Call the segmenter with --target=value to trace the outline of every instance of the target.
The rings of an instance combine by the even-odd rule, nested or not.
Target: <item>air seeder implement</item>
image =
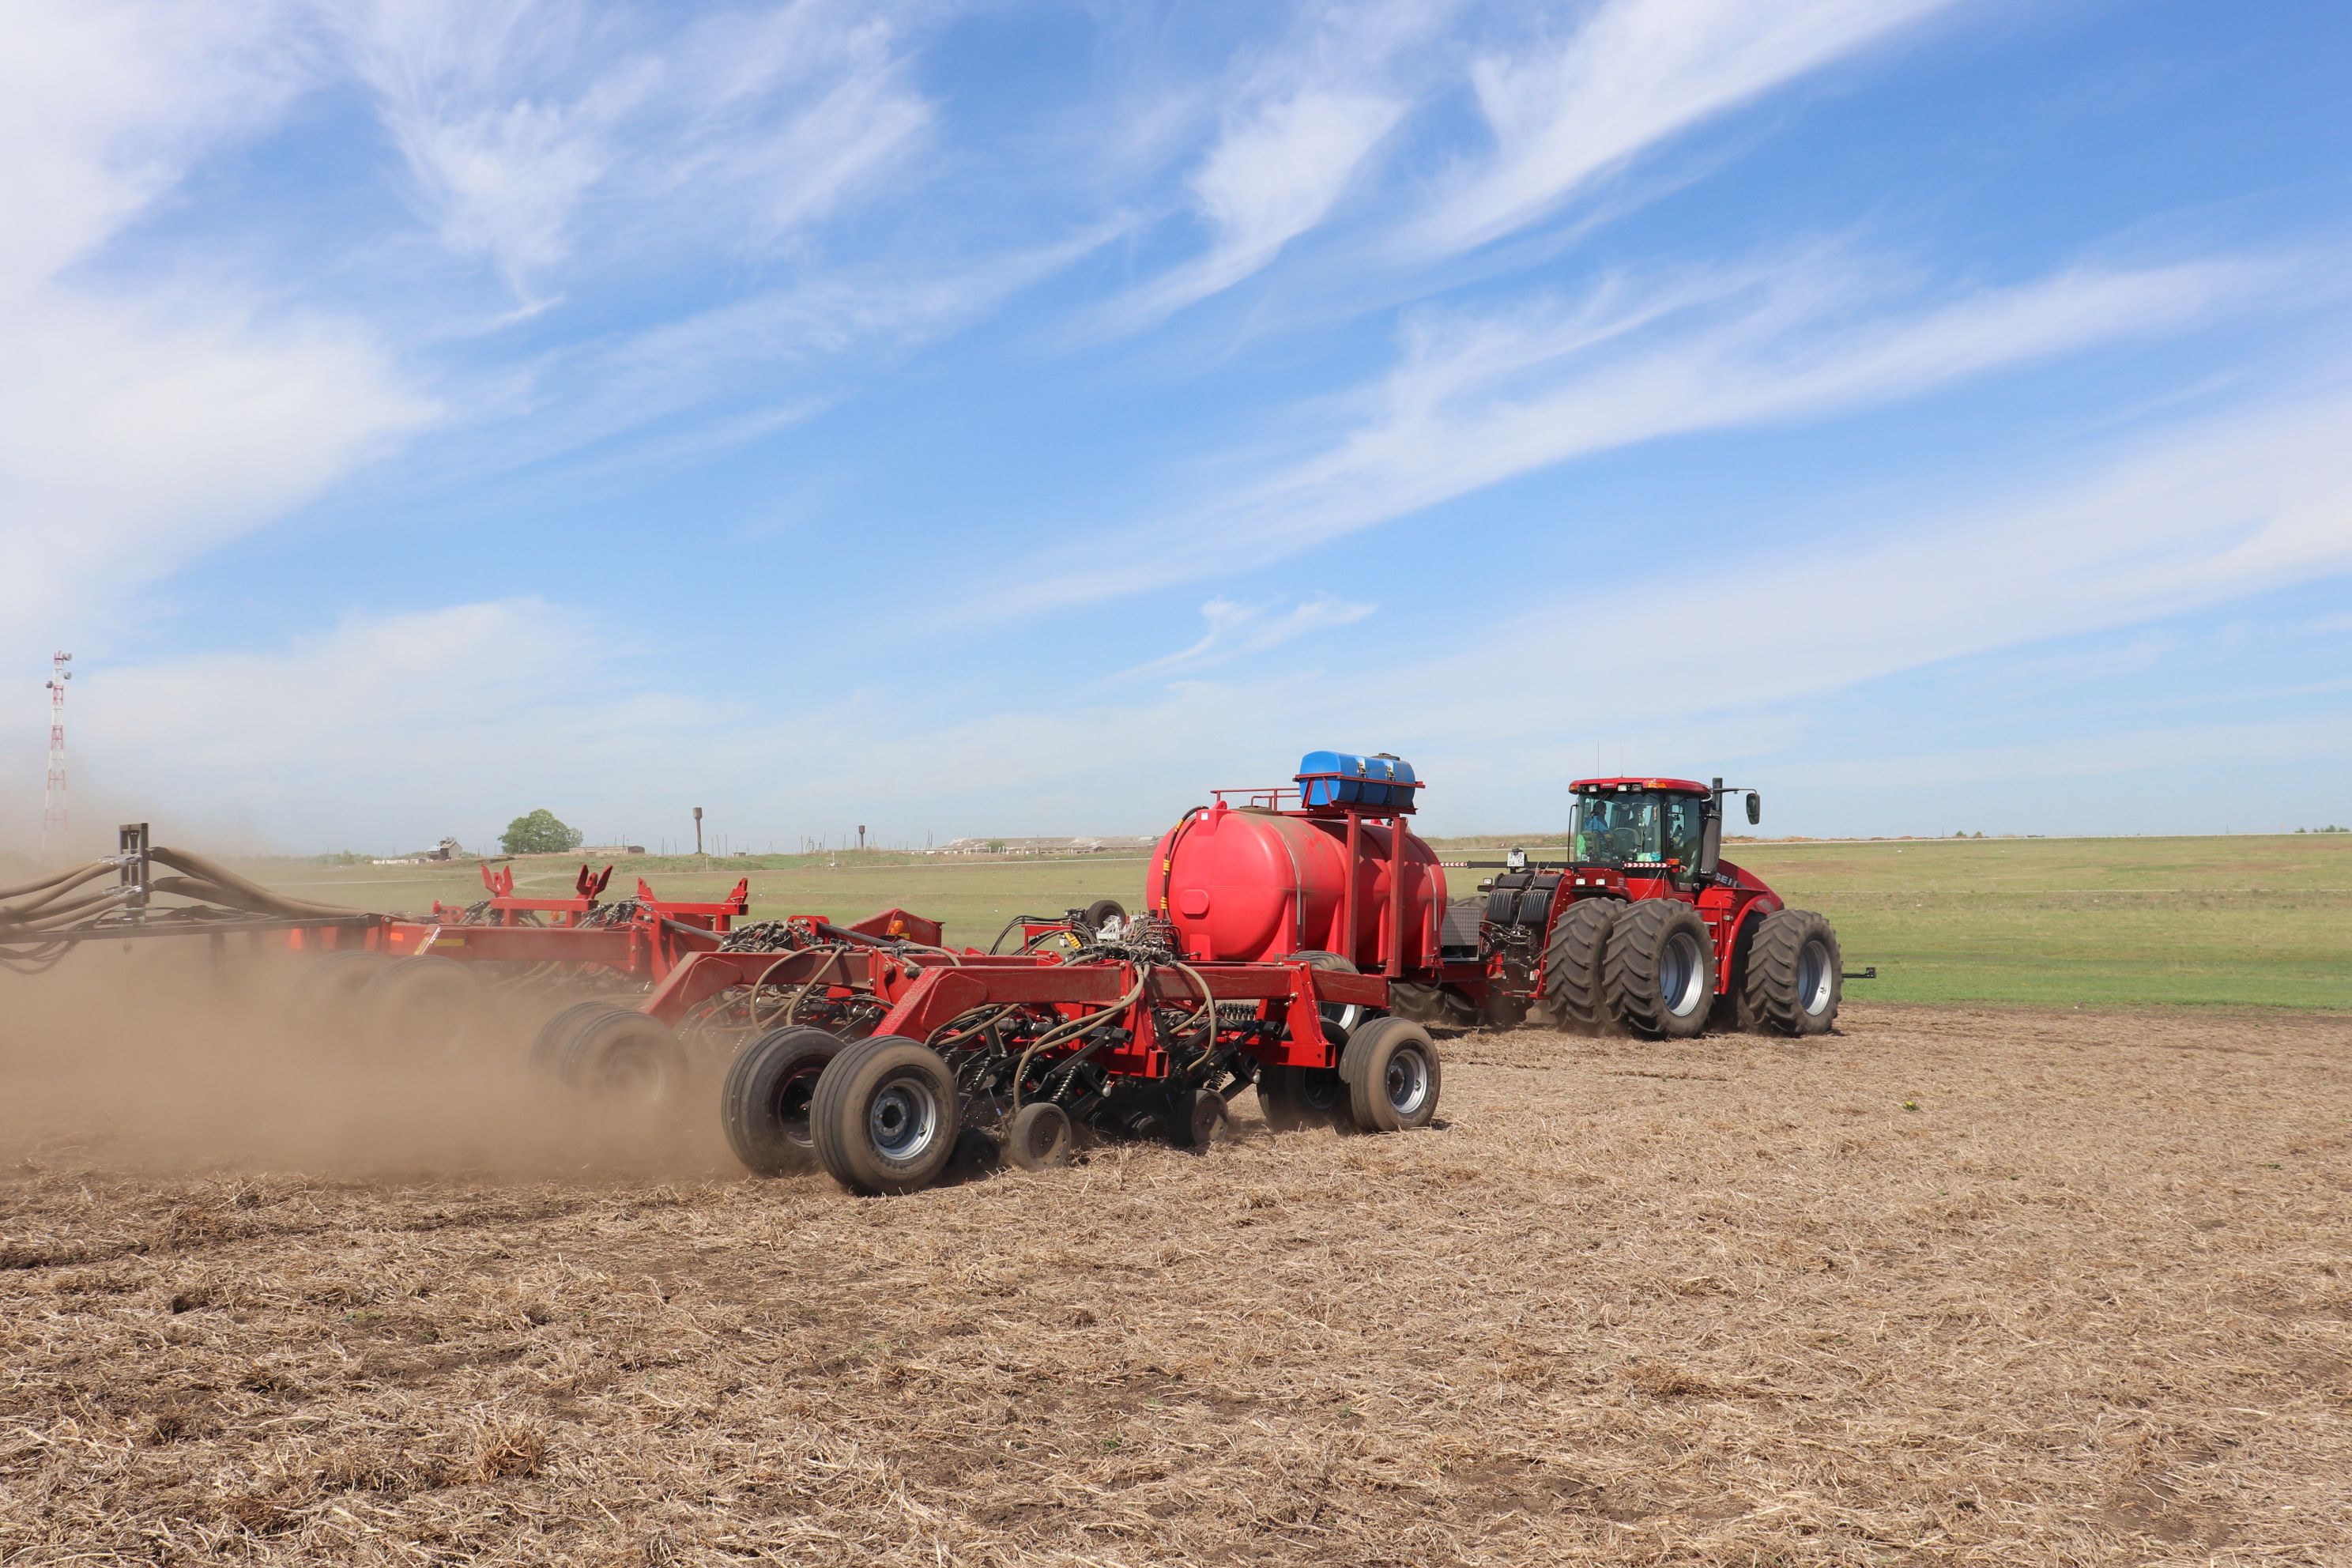
[[[1370,1132],[1424,1126],[1434,1117],[1442,1075],[1427,1022],[1514,1022],[1538,1005],[1564,1026],[1677,1039],[1720,1021],[1794,1037],[1824,1032],[1834,1022],[1842,984],[1836,936],[1821,916],[1786,909],[1769,888],[1720,856],[1725,787],[1674,779],[1580,780],[1572,858],[1538,863],[1514,852],[1477,899],[1448,900],[1444,864],[1409,826],[1422,784],[1400,759],[1312,752],[1287,787],[1217,792],[1213,805],[1187,812],[1152,852],[1139,917],[1095,910],[1022,923],[1021,952],[950,951],[934,923],[896,910],[848,928],[809,915],[734,932],[719,952],[690,955],[635,1009],[583,1007],[551,1023],[536,1047],[541,1061],[591,1090],[610,1082],[635,1093],[686,1079],[710,1045],[731,1050],[721,1117],[735,1152],[757,1172],[817,1163],[855,1191],[904,1193],[938,1178],[961,1139],[1032,1166],[1065,1158],[1076,1130],[1199,1145],[1213,1137],[1232,1100],[1251,1088],[1276,1130],[1328,1121]]]
[[[1012,922],[991,952],[946,946],[939,923],[895,908],[850,925],[811,914],[744,925],[748,884],[714,904],[665,902],[640,881],[634,899],[602,902],[608,879],[582,870],[571,900],[517,898],[510,872],[483,871],[488,899],[416,918],[363,914],[292,901],[126,827],[121,856],[0,894],[0,959],[47,964],[80,940],[179,932],[308,952],[310,999],[345,1010],[375,1045],[450,1047],[495,998],[576,996],[538,1028],[530,1061],[583,1097],[629,1116],[705,1114],[715,1098],[730,1146],[749,1169],[770,1174],[813,1163],[863,1194],[906,1193],[935,1182],[959,1154],[1039,1168],[1066,1160],[1080,1134],[1206,1145],[1249,1090],[1276,1131],[1324,1123],[1371,1133],[1426,1127],[1435,1118],[1443,1074],[1429,1025],[1511,1025],[1538,1008],[1561,1027],[1683,1040],[1714,1025],[1808,1037],[1833,1025],[1843,983],[1835,932],[1721,856],[1726,786],[1675,778],[1579,780],[1570,856],[1444,862],[1411,827],[1423,784],[1399,758],[1309,752],[1288,785],[1217,792],[1163,835],[1149,861],[1139,914],[1110,903]],[[1477,897],[1448,898],[1447,870],[1494,869]],[[151,908],[153,891],[187,901]]]

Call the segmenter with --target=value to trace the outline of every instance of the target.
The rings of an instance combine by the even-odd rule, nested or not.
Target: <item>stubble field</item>
[[[656,1151],[589,1152],[509,1082],[451,1080],[425,1098],[306,1066],[296,1044],[241,1065],[205,1092],[208,1068],[152,1042],[46,1079],[35,1067],[40,1042],[13,1033],[0,1108],[0,1562],[583,1562],[625,1563],[2342,1563],[2352,1561],[2352,1082],[2342,1016],[2324,1013],[2095,1013],[1850,1004],[1843,1033],[1802,1047],[1728,1036],[1678,1047],[1568,1038],[1532,1030],[1448,1041],[1443,1126],[1419,1135],[1273,1137],[1247,1112],[1230,1142],[1197,1158],[1156,1147],[1098,1149],[1082,1167],[1041,1176],[985,1177],[898,1201],[847,1199],[819,1176],[756,1183],[732,1171],[707,1134]],[[234,1074],[270,1089],[265,1116],[235,1093]]]

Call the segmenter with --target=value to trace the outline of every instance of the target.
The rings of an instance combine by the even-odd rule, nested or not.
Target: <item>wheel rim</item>
[[[667,1088],[667,1073],[656,1054],[641,1045],[627,1042],[608,1051],[598,1077],[598,1092],[603,1098],[633,1106],[646,1107],[659,1103]]]
[[[937,1135],[940,1120],[938,1100],[928,1083],[904,1078],[891,1080],[877,1092],[868,1108],[867,1129],[870,1143],[882,1157],[896,1163],[919,1159],[929,1148]]]
[[[1318,1112],[1330,1111],[1339,1105],[1345,1093],[1345,1088],[1336,1072],[1310,1069],[1301,1074],[1298,1097],[1310,1109]]]
[[[1807,941],[1801,949],[1799,966],[1799,999],[1803,1011],[1810,1016],[1818,1016],[1827,1010],[1831,996],[1832,975],[1827,944],[1815,938]]]
[[[782,1135],[796,1146],[813,1147],[814,1140],[811,1123],[811,1105],[820,1069],[795,1074],[778,1088],[773,1107],[775,1120]]]
[[[1041,1163],[1050,1161],[1062,1142],[1067,1118],[1051,1113],[1042,1113],[1029,1120],[1023,1151],[1031,1161]]]
[[[1386,1090],[1391,1106],[1402,1118],[1417,1114],[1426,1100],[1429,1091],[1430,1075],[1428,1059],[1418,1048],[1403,1046],[1391,1057],[1386,1071]]]
[[[1677,1017],[1689,1015],[1699,1004],[1703,978],[1698,942],[1688,932],[1677,931],[1668,937],[1661,953],[1659,971],[1659,989],[1661,999],[1669,1013]]]

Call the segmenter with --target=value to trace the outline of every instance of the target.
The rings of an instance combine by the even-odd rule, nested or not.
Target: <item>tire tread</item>
[[[1702,1005],[1685,1021],[1667,1012],[1658,988],[1659,969],[1670,929],[1677,924],[1695,928],[1709,994],[1713,991],[1715,948],[1703,921],[1693,907],[1678,900],[1663,898],[1635,901],[1618,916],[1611,928],[1604,966],[1607,993],[1615,1020],[1634,1035],[1652,1039],[1689,1038],[1703,1031],[1711,1006]]]
[[[1611,931],[1628,906],[1614,898],[1588,898],[1563,904],[1557,914],[1544,952],[1543,997],[1558,1026],[1573,1032],[1598,1035],[1612,1023],[1604,963]]]
[[[1815,911],[1782,909],[1766,915],[1758,922],[1750,942],[1742,980],[1742,1001],[1748,1016],[1765,1032],[1793,1037],[1827,1032],[1833,1024],[1842,1000],[1842,952],[1831,922]],[[1825,942],[1832,973],[1830,1003],[1825,1012],[1818,1016],[1805,1013],[1799,992],[1802,950],[1809,940],[1817,935]]]

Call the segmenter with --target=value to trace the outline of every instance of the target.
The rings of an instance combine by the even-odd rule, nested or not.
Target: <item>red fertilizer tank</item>
[[[1336,952],[1366,973],[1409,976],[1436,971],[1447,881],[1433,850],[1404,824],[1420,785],[1409,765],[1391,757],[1311,752],[1302,762],[1296,787],[1216,792],[1216,804],[1190,812],[1158,843],[1147,872],[1146,907],[1175,924],[1182,951],[1192,958],[1219,962],[1260,962],[1310,952]]]

